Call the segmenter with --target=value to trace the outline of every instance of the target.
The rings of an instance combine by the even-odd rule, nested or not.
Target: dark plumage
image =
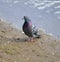
[[[35,29],[37,27],[33,27],[32,24],[31,20],[26,16],[25,15],[23,19],[25,20],[25,21],[22,28],[24,32],[27,36],[32,38],[33,37],[39,38],[41,36],[37,33],[39,32]]]
[[[32,28],[32,24],[30,19],[26,16],[24,16],[24,19],[25,21],[22,28],[25,34],[30,37],[33,37]]]

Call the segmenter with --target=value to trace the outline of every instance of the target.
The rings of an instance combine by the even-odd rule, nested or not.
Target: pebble
[[[41,55],[36,55],[39,57]]]
[[[17,38],[17,40],[20,40],[20,38]]]

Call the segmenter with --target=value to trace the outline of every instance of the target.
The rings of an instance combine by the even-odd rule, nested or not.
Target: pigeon
[[[27,35],[28,36],[30,41],[34,41],[33,40],[34,37],[39,38],[40,36],[38,33],[38,32],[35,26],[33,27],[31,20],[26,16],[23,17],[23,18],[25,21],[23,25],[22,29],[26,36]]]

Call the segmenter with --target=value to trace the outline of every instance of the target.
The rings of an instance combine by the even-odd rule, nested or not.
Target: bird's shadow
[[[19,38],[11,37],[13,38],[3,38],[7,41],[16,42],[27,42],[28,41],[28,37],[21,38],[17,37]],[[41,39],[39,38],[33,38],[36,40],[37,39]]]
[[[13,38],[11,39],[15,42],[28,42],[29,37],[28,39],[28,37],[23,37],[25,38]],[[35,39],[40,39],[42,37],[36,37],[33,39],[37,40]]]

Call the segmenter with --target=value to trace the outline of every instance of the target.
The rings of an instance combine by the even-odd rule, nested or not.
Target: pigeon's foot
[[[34,38],[33,37],[29,37],[28,40],[30,42],[34,42]]]

